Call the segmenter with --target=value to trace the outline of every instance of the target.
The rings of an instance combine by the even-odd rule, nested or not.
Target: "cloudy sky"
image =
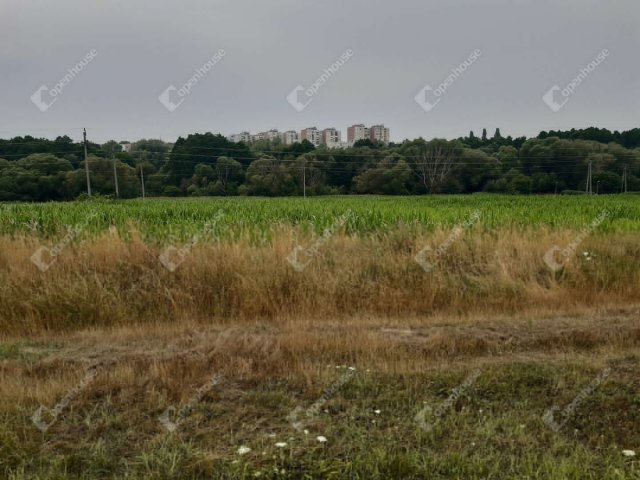
[[[390,127],[392,141],[421,136],[450,138],[500,127],[503,135],[534,135],[541,130],[596,126],[622,130],[640,126],[640,64],[638,60],[640,8],[639,0],[385,0],[0,0],[0,138],[28,134],[47,137],[67,134],[78,140],[84,126],[93,141],[130,140],[147,137],[169,140],[194,132],[219,132],[226,135],[244,130],[289,129],[332,126],[344,130],[353,123],[384,124]],[[328,77],[310,98],[304,91],[350,48],[354,54]],[[191,85],[189,94],[180,96],[179,89],[221,49],[224,57]],[[85,64],[52,97],[56,84],[93,49],[97,55]],[[468,66],[434,96],[434,90],[464,61]],[[299,112],[286,98],[300,84],[297,100],[306,107]],[[584,69],[588,69],[571,93],[564,89]],[[164,103],[178,107],[171,111],[158,99],[170,87]],[[543,101],[543,95],[557,85],[550,98],[551,106]]]

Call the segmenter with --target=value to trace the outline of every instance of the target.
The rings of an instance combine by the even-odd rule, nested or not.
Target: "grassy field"
[[[392,233],[401,228],[414,232],[425,232],[457,226],[477,209],[481,214],[480,228],[487,231],[506,230],[519,231],[524,228],[579,229],[585,226],[605,208],[610,212],[609,220],[600,226],[599,232],[640,232],[640,195],[561,196],[539,196],[461,195],[456,196],[390,197],[325,197],[268,199],[247,197],[206,199],[170,199],[34,204],[0,204],[0,234],[26,234],[52,238],[63,233],[65,227],[87,222],[87,234],[99,235],[115,225],[123,235],[135,228],[148,242],[163,242],[173,235],[183,239],[201,231],[206,222],[222,214],[215,233],[218,237],[234,239],[243,237],[261,241],[270,239],[275,226],[293,226],[301,230],[320,233],[345,212],[352,212],[345,226],[346,233],[352,235]]]
[[[199,479],[581,479],[638,479],[640,446],[640,198],[632,196],[520,197],[480,196],[169,200],[0,205],[0,477],[17,480],[58,478]]]

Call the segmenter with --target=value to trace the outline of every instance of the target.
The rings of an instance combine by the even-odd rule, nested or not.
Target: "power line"
[[[87,151],[87,142],[86,129],[83,130],[84,148],[85,170],[86,175],[87,191],[89,197],[91,197],[91,189],[90,180],[89,167]]]
[[[270,150],[260,151],[265,155],[304,155],[338,157],[365,157],[380,156],[380,152],[387,152],[383,150],[371,150],[370,153],[338,153],[345,149],[325,150],[319,150],[315,149],[308,152],[303,153],[291,151],[276,151]],[[532,155],[518,155],[513,158],[522,159],[551,159],[580,157],[585,155],[580,153],[572,154]],[[231,147],[217,147],[187,146],[186,150],[199,150],[226,151],[230,153],[238,152],[244,150]],[[162,152],[156,152],[145,150],[141,150],[151,154],[172,155],[211,156],[224,156],[215,154],[211,155],[196,154],[188,152],[180,152],[178,146],[178,151]],[[623,157],[627,156],[635,158],[639,155],[633,151],[617,152],[613,153],[605,151],[600,152],[590,152],[588,153],[610,154],[616,157]],[[45,144],[55,144],[55,141],[38,141],[19,143],[13,143],[9,141],[0,140],[0,148],[4,145],[28,145],[36,143]],[[75,143],[67,144],[68,145],[80,147],[82,145]],[[63,153],[67,154],[71,152],[47,152],[50,153]],[[231,155],[234,158],[251,158],[249,157],[235,157]],[[466,147],[470,150],[477,151],[476,149]],[[485,154],[489,157],[496,158],[489,154]],[[106,152],[101,149],[97,152]],[[621,148],[629,149],[620,145]],[[20,154],[10,154],[13,155],[22,155]],[[399,152],[393,152],[401,155]]]
[[[556,159],[540,157],[520,157],[513,160],[535,160],[539,161],[539,165],[533,164],[532,167],[553,167],[555,164],[574,165],[584,166],[586,159],[577,160],[573,157],[564,159]],[[497,165],[502,165],[508,163],[494,157],[486,157],[489,162],[481,160],[472,161],[466,156],[458,156],[456,157],[448,157],[458,165],[480,165],[484,166],[492,162]],[[298,162],[301,158],[286,158],[264,157],[257,156],[255,157],[230,157],[235,160],[263,160],[285,162]],[[355,165],[363,165],[367,162],[345,161],[332,160],[321,158],[315,158],[313,162],[324,163]],[[19,157],[22,159],[27,158],[32,155],[62,155],[69,154],[69,152],[42,152],[40,153],[32,153],[25,156],[22,154],[12,154],[4,156]],[[194,157],[214,160],[215,156],[211,155],[180,153],[174,153],[170,156]],[[195,164],[206,163],[201,161],[178,159],[170,157],[158,160],[174,163],[191,163]],[[416,157],[412,156],[405,157],[401,156],[397,160],[401,160],[410,165],[417,165],[428,164],[429,162],[415,161]],[[379,161],[392,158],[391,154],[384,156],[367,156],[370,161]],[[89,161],[101,161],[105,158],[94,154],[96,158]],[[99,153],[110,153],[108,152],[100,151]],[[67,160],[62,157],[57,157],[63,160]],[[511,165],[515,168],[519,165]],[[554,160],[548,163],[547,160]],[[48,162],[40,162],[44,164]]]
[[[119,189],[117,172],[115,156],[112,156],[113,165],[113,169],[115,186],[116,197],[119,197]]]
[[[144,175],[143,166],[141,162],[140,167],[141,181],[142,193],[142,197],[143,199],[146,197],[145,192],[145,188]]]
[[[584,162],[577,162],[554,165],[502,165],[498,164],[490,165],[479,163],[463,163],[457,162],[452,167],[463,167],[466,172],[486,171],[489,175],[497,170],[509,170],[505,174],[512,170],[530,175],[541,174],[578,174],[579,170],[584,167]],[[324,171],[335,172],[354,173],[360,170],[373,169],[381,169],[392,170],[397,164],[385,166],[378,162],[357,163],[351,162],[337,162],[325,163],[318,161],[308,166]],[[261,159],[269,162],[256,167],[262,169],[269,168],[290,167],[304,168],[300,166],[294,165],[292,160],[280,159]],[[10,163],[10,167],[14,166],[28,170],[36,170],[42,166],[59,166],[60,162],[39,162],[28,165],[21,165],[17,163],[21,160],[16,160]],[[94,171],[105,172],[113,167],[105,164],[108,160],[101,157],[88,159],[87,164],[94,165]],[[186,165],[205,165],[215,168],[217,164],[186,160],[174,160],[171,164]],[[405,161],[404,163],[409,167],[423,164]],[[125,161],[120,163],[128,165]],[[247,169],[242,165],[243,170]]]

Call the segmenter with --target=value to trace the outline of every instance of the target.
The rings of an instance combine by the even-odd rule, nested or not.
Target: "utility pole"
[[[115,187],[116,197],[119,198],[119,189],[117,172],[115,156],[114,155],[112,151],[113,168]]]
[[[303,164],[303,198],[306,198],[306,159]]]
[[[87,192],[89,197],[91,197],[91,191],[90,178],[88,161],[87,144],[86,128],[83,129],[84,148],[85,170],[86,176]]]
[[[592,162],[590,161],[588,165],[588,172],[587,177],[586,192],[588,194],[593,194],[592,185]]]
[[[140,166],[141,177],[142,195],[143,200],[145,197],[145,191],[144,176],[142,164]]]
[[[627,168],[628,167],[624,166],[623,173],[621,189],[621,192],[627,193]]]

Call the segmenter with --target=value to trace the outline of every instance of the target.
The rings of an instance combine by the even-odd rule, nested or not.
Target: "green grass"
[[[0,344],[0,390],[9,400],[0,397],[0,478],[13,480],[40,479],[352,479],[357,480],[480,479],[625,480],[640,479],[640,460],[622,455],[623,448],[640,452],[638,354],[632,337],[627,350],[584,344],[585,350],[575,352],[542,336],[545,345],[533,343],[513,356],[490,350],[475,352],[484,358],[464,357],[452,350],[430,359],[418,348],[415,361],[428,365],[423,369],[394,370],[380,371],[349,353],[351,348],[323,353],[336,361],[356,364],[356,375],[333,394],[307,424],[308,435],[295,430],[286,418],[296,406],[308,408],[341,375],[323,356],[319,375],[298,377],[290,372],[231,376],[193,407],[178,431],[168,434],[156,419],[169,404],[182,405],[193,392],[193,380],[170,377],[172,371],[206,370],[242,355],[249,371],[271,363],[269,348],[259,355],[234,351],[221,357],[214,349],[204,358],[162,360],[135,353],[123,355],[121,370],[108,366],[69,406],[46,434],[37,430],[29,418],[38,406],[38,390],[57,383],[71,372],[81,371],[79,358],[62,353],[58,344],[39,343],[29,336]],[[585,228],[606,208],[611,214],[595,234],[640,233],[640,197],[608,196],[529,197],[476,195],[472,196],[174,199],[33,204],[0,204],[0,234],[60,239],[66,227],[80,224],[94,211],[97,215],[89,221],[85,235],[99,235],[114,226],[124,234],[137,230],[150,242],[164,242],[172,236],[184,238],[202,231],[205,223],[224,211],[216,233],[227,240],[244,235],[258,242],[269,240],[277,225],[320,233],[346,211],[352,211],[346,230],[355,235],[388,235],[402,229],[420,232],[462,224],[476,209],[482,213],[477,228],[489,231],[510,230],[518,232],[541,227],[560,230]],[[555,405],[565,408],[606,366],[611,367],[612,375],[577,407],[572,417],[558,434],[541,420],[545,411]],[[413,418],[426,403],[437,409],[476,368],[481,374],[425,433]],[[634,264],[625,258],[610,268],[612,278],[633,278]],[[93,315],[72,302],[64,303],[62,312],[70,317],[76,307],[79,327]],[[38,292],[20,296],[6,287],[8,297],[37,307]],[[299,350],[282,350],[281,366]],[[245,456],[235,453],[242,444],[253,449]],[[16,396],[22,381],[33,388]],[[316,435],[327,436],[327,444],[317,443]],[[88,300],[87,305],[100,310],[100,302]],[[287,442],[286,448],[276,448],[276,442]],[[301,357],[313,364],[313,355]],[[600,279],[605,287],[613,280]],[[395,356],[401,351],[390,345]]]
[[[27,421],[17,419],[15,410],[0,431],[0,470],[6,478],[16,480],[42,478],[249,479],[338,479],[349,478],[366,480],[455,479],[610,479],[623,480],[640,478],[640,461],[622,456],[621,449],[638,447],[640,440],[634,411],[638,402],[628,384],[632,377],[621,369],[584,401],[558,434],[545,425],[541,415],[553,404],[563,407],[599,372],[595,369],[569,363],[560,364],[524,362],[483,367],[477,382],[461,395],[453,407],[445,410],[431,431],[425,432],[416,425],[413,417],[425,402],[438,407],[471,371],[437,371],[401,376],[359,372],[325,404],[319,413],[305,424],[309,434],[296,432],[286,421],[287,413],[297,405],[307,406],[314,401],[302,397],[287,384],[274,386],[275,391],[258,395],[246,390],[255,387],[234,381],[239,396],[235,402],[225,402],[215,393],[196,405],[179,430],[169,435],[156,423],[157,412],[144,410],[138,405],[121,403],[117,394],[68,411],[47,434],[41,434]],[[245,456],[237,455],[236,450],[242,444],[253,450]],[[329,442],[320,445],[315,436],[325,435]],[[287,442],[285,449],[276,447],[275,442]],[[6,430],[13,425],[16,429],[13,434]]]
[[[26,341],[18,341],[16,342],[0,343],[0,362],[4,360],[11,360],[26,363],[39,360],[40,359],[48,354],[50,350],[49,348],[37,343]]]
[[[480,211],[479,227],[486,230],[526,228],[544,226],[553,229],[581,229],[588,225],[606,208],[611,214],[598,229],[602,232],[640,232],[640,198],[632,195],[566,196],[550,196],[454,195],[445,196],[380,197],[364,196],[297,198],[279,198],[275,199],[236,197],[232,198],[160,199],[33,204],[0,204],[0,234],[32,234],[43,237],[53,237],[63,234],[67,227],[84,223],[93,211],[97,215],[88,221],[87,234],[92,235],[107,231],[110,226],[115,226],[125,235],[134,226],[150,241],[163,241],[173,236],[185,238],[198,232],[221,211],[224,215],[215,228],[216,236],[231,238],[243,235],[256,240],[269,240],[273,225],[292,225],[319,233],[336,222],[338,216],[351,211],[345,230],[351,234],[389,233],[400,227],[418,231],[427,231],[440,227],[450,227],[463,223],[476,210]]]

